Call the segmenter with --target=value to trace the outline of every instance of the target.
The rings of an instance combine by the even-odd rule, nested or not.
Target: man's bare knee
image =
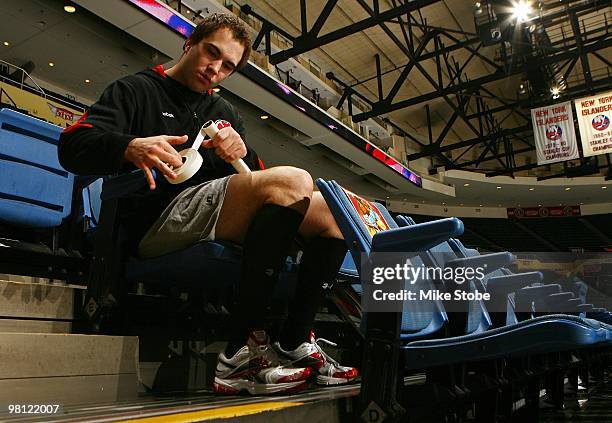
[[[313,182],[312,178],[308,172],[302,169],[286,166],[272,168],[266,171],[262,171],[262,177],[258,178],[257,187],[258,192],[263,196],[263,203],[269,203],[292,207],[305,212],[312,196],[313,188]]]

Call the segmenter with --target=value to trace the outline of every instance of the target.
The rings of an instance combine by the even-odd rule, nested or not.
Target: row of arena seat
[[[67,219],[73,212],[76,177],[60,166],[57,155],[57,146],[61,128],[12,109],[2,108],[0,112],[0,161],[2,168],[2,177],[0,181],[0,242],[6,246],[3,250],[0,272],[51,278],[76,282],[84,279],[85,266],[78,250],[70,248],[71,236],[74,230]]]
[[[511,263],[513,256],[509,253],[480,254],[474,250],[468,250],[455,238],[463,233],[462,222],[454,218],[416,224],[409,217],[399,216],[397,224],[382,205],[370,202],[345,190],[336,183],[317,180],[317,184],[334,215],[350,248],[356,266],[346,259],[343,271],[345,275],[355,275],[367,260],[376,260],[376,254],[396,252],[413,252],[408,259],[411,266],[464,267],[487,266],[487,273],[478,288],[473,280],[464,287],[442,281],[418,280],[416,284],[405,281],[404,288],[418,291],[422,289],[442,289],[447,292],[460,287],[467,291],[479,290],[491,293],[494,300],[507,303],[508,315],[491,317],[483,300],[465,301],[460,312],[447,312],[443,301],[425,302],[404,301],[401,309],[389,308],[387,312],[364,310],[361,322],[366,345],[362,392],[362,405],[375,401],[388,414],[402,414],[401,404],[408,403],[417,406],[426,398],[422,396],[406,396],[400,382],[406,371],[418,369],[432,370],[432,376],[441,368],[449,369],[444,378],[437,375],[438,383],[447,387],[450,401],[438,403],[441,413],[447,407],[456,409],[459,404],[475,404],[478,421],[496,421],[500,414],[509,414],[515,401],[525,400],[532,416],[537,415],[540,389],[543,380],[553,402],[563,404],[563,380],[570,370],[577,377],[577,370],[572,359],[577,354],[587,354],[586,361],[599,361],[601,352],[605,350],[607,360],[612,344],[612,327],[603,321],[580,317],[593,307],[583,304],[570,293],[559,294],[560,286],[536,285],[543,278],[539,272],[512,274],[503,268]],[[515,309],[508,295],[517,292],[519,308]],[[366,292],[367,275],[360,275],[362,285],[356,289]],[[488,390],[483,391],[483,379],[489,377]],[[560,309],[570,312],[566,314],[553,313]],[[551,358],[556,360],[552,369],[549,365]],[[522,376],[513,380],[512,374]]]
[[[479,422],[513,414],[515,404],[524,399],[528,414],[537,417],[540,390],[545,387],[553,404],[563,406],[563,383],[566,375],[576,389],[579,377],[585,384],[591,375],[600,377],[609,362],[612,337],[610,312],[587,305],[584,297],[562,292],[560,285],[543,285],[540,272],[514,274],[506,269],[515,257],[507,251],[483,255],[466,247],[456,238],[463,234],[463,223],[455,217],[417,224],[408,216],[398,216],[397,223],[383,206],[346,191],[335,182],[316,180],[346,240],[349,252],[338,278],[341,282],[332,295],[343,320],[353,326],[363,352],[362,386],[357,416],[374,405],[390,416],[402,416],[406,408],[436,421],[451,416],[464,416],[470,408]],[[201,243],[154,259],[139,259],[130,255],[130,248],[125,243],[125,223],[122,219],[122,204],[145,194],[149,188],[140,171],[88,183],[85,190],[57,162],[57,140],[60,129],[12,111],[1,110],[0,159],[6,162],[11,178],[2,178],[0,218],[5,223],[36,227],[59,227],[70,215],[77,220],[86,216],[95,228],[84,309],[92,330],[104,333],[123,330],[134,314],[130,303],[138,293],[187,289],[202,304],[230,305],[232,290],[240,276],[241,247],[217,241]],[[367,307],[368,286],[361,269],[380,254],[402,252],[412,266],[445,267],[487,267],[487,273],[481,281],[471,280],[459,286],[453,282],[422,278],[402,284],[409,290],[489,292],[494,300],[488,303],[480,299],[456,301],[405,301],[385,312],[375,312],[361,306],[361,294]],[[288,302],[298,266],[289,259],[276,295],[278,305]],[[426,372],[425,385],[404,386],[404,376],[417,372]],[[208,320],[201,323],[214,327],[215,336],[223,337],[217,322]],[[77,197],[86,207],[74,212]]]

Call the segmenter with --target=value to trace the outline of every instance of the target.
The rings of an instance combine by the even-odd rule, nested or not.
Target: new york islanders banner
[[[532,109],[531,113],[538,164],[545,164],[559,162],[574,159],[579,157],[573,121],[573,115],[570,102],[566,102],[540,108]]]
[[[608,153],[612,153],[612,128],[609,123],[612,119],[612,91],[597,95],[574,100],[577,114],[583,152],[584,156],[591,156]]]

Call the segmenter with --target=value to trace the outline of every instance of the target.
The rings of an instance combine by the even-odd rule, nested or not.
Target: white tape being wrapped
[[[173,170],[177,176],[175,179],[170,178],[166,176],[166,179],[172,184],[179,184],[191,178],[199,170],[203,163],[203,159],[197,150],[198,150],[204,140],[204,136],[208,135],[212,139],[218,133],[217,123],[211,120],[205,123],[201,128],[192,146],[179,152],[180,156],[184,157],[183,165]],[[242,159],[239,159],[231,163],[238,173],[249,173],[250,169]]]
[[[203,162],[202,156],[199,153],[199,152],[191,148],[186,148],[178,153],[185,159],[183,165],[173,170],[177,176],[175,179],[165,177],[171,184],[178,184],[183,182],[187,180],[197,173],[201,166]]]

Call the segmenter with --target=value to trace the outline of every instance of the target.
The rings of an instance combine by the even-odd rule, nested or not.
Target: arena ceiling
[[[270,55],[273,65],[300,54],[308,57],[344,89],[345,107],[349,97],[361,103],[363,110],[352,112],[354,122],[372,117],[388,119],[409,139],[413,152],[407,157],[411,160],[428,158],[433,171],[437,166],[482,172],[489,175],[529,173],[544,177],[566,176],[575,175],[608,172],[609,162],[605,156],[600,156],[597,163],[582,161],[539,167],[536,162],[529,111],[532,107],[559,102],[604,90],[611,86],[612,38],[610,34],[612,8],[610,0],[552,0],[536,1],[492,0],[479,2],[440,0],[248,0],[241,2],[242,9],[290,39],[294,47]]]

